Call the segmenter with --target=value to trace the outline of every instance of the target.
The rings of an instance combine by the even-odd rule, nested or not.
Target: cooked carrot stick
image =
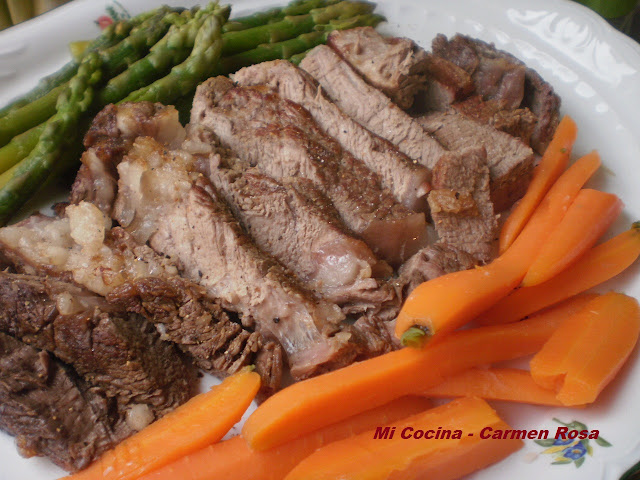
[[[592,403],[620,369],[633,349],[640,333],[640,308],[637,301],[631,297],[619,293],[611,292],[594,299],[584,308],[560,326],[541,350],[531,360],[531,373],[535,381],[544,387],[558,390],[557,398],[565,405],[572,405]]]
[[[549,189],[567,167],[572,148],[577,136],[577,126],[569,116],[564,116],[557,128],[553,138],[545,151],[541,160],[534,172],[533,178],[524,196],[516,205],[514,209],[505,222],[501,231],[499,243],[500,253],[504,253],[507,249],[516,239]]]
[[[260,480],[282,480],[299,462],[319,448],[327,444],[406,418],[430,408],[431,404],[425,397],[409,396],[400,398],[382,406],[364,412],[336,424],[328,426],[275,448],[261,452],[252,451],[241,436],[207,447],[140,478],[139,480],[202,480],[225,479]]]
[[[287,475],[286,480],[367,480],[412,479],[447,480],[456,479],[496,462],[522,447],[522,439],[492,439],[490,431],[511,429],[486,402],[478,398],[462,398],[390,425],[394,433],[385,439],[380,439],[373,430],[328,445],[318,450],[300,463]],[[483,437],[489,433],[489,439]]]
[[[571,204],[589,178],[597,169],[600,163],[599,155],[593,152],[575,162],[555,183],[538,207],[520,235],[509,249],[489,265],[471,270],[460,271],[439,277],[419,285],[408,297],[396,321],[396,335],[407,345],[407,336],[411,341],[415,336],[419,340],[425,340],[429,336],[442,334],[455,329],[468,322],[499,301],[520,284],[550,232],[559,224]],[[412,327],[417,327],[404,336],[405,332]]]
[[[541,315],[521,322],[502,326],[471,329],[455,332],[437,342],[430,343],[423,349],[405,348],[296,383],[280,391],[265,401],[246,421],[242,433],[253,450],[263,450],[277,446],[325,426],[330,423],[346,419],[367,409],[379,406],[404,395],[417,394],[451,376],[473,367],[521,357],[538,351],[563,319],[553,315]]]
[[[488,369],[474,368],[452,377],[439,384],[424,391],[425,396],[438,398],[445,397],[467,397],[474,396],[489,400],[501,400],[533,404],[558,406],[562,404],[557,400],[555,391],[541,386],[533,380],[531,373],[525,370],[510,368],[492,368]]]
[[[120,443],[113,449],[107,452],[88,468],[66,478],[70,480],[91,480],[98,479],[121,480],[136,479],[140,476],[165,465],[183,456],[221,439],[234,424],[238,422],[258,391],[260,384],[260,377],[248,367],[225,379],[220,385],[214,387],[208,392],[197,395],[186,403],[136,434]]]
[[[617,218],[623,209],[623,204],[616,195],[589,189],[583,189],[578,195],[562,220],[549,236],[522,282],[523,286],[531,286],[539,284],[550,279],[571,264],[592,247],[597,241],[609,228]]]
[[[587,290],[608,280],[622,272],[634,262],[640,255],[640,222],[635,222],[631,228],[606,242],[596,246],[587,252],[574,264],[546,282],[532,287],[522,287],[503,299],[476,319],[478,324],[485,325],[492,325],[513,322],[521,319],[544,308]]]

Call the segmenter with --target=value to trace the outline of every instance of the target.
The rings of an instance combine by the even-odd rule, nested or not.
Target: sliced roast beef
[[[396,303],[395,291],[383,280],[392,273],[387,263],[379,261],[365,243],[351,236],[340,220],[333,206],[323,194],[317,190],[311,181],[299,178],[290,178],[280,182],[232,157],[227,157],[218,168],[213,168],[210,177],[248,233],[262,250],[273,256],[289,269],[310,289],[329,301],[345,307],[352,313],[353,307],[371,311],[379,311],[385,304]]]
[[[417,122],[393,103],[382,93],[369,85],[343,60],[329,47],[321,45],[309,52],[301,63],[301,67],[315,78],[341,110],[372,132],[391,142],[404,154],[428,168],[432,168],[444,151],[441,145],[422,130]]]
[[[474,85],[470,75],[463,69],[452,62],[432,54],[427,54],[426,69],[427,67],[426,91],[421,95],[415,110],[422,111],[439,111],[447,109],[451,104],[464,98],[473,92]]]
[[[70,365],[90,384],[101,388],[108,396],[116,399],[119,413],[133,430],[139,430],[155,419],[167,413],[190,398],[193,393],[196,379],[194,370],[176,351],[172,345],[162,341],[151,325],[136,316],[116,311],[102,298],[73,285],[50,278],[0,272],[0,330],[36,348],[46,350]]]
[[[366,166],[378,174],[384,186],[393,193],[396,199],[413,211],[426,211],[426,195],[429,189],[429,171],[423,166],[416,163],[400,152],[389,142],[374,134],[342,112],[338,106],[332,102],[314,79],[306,72],[287,61],[278,60],[258,64],[238,70],[233,79],[240,85],[247,86],[265,84],[275,89],[281,97],[300,104],[308,111],[321,128],[337,140],[345,150],[364,162]]]
[[[527,108],[520,108],[513,110],[506,110],[499,101],[491,100],[483,100],[481,96],[476,95],[468,98],[463,101],[452,104],[451,108],[465,116],[480,123],[490,125],[500,131],[521,139],[526,145],[530,144],[532,135],[536,125],[537,119],[535,115]]]
[[[91,291],[106,296],[108,301],[130,312],[137,313],[154,323],[162,338],[175,343],[185,352],[191,355],[196,365],[206,371],[218,376],[227,376],[243,366],[255,363],[258,354],[268,343],[258,332],[254,332],[233,321],[215,300],[207,296],[203,288],[188,280],[178,276],[178,270],[173,262],[159,255],[146,245],[139,244],[120,226],[106,231],[104,215],[93,204],[82,202],[67,208],[65,217],[55,218],[38,215],[15,225],[0,229],[0,251],[14,260],[8,264],[17,271],[49,275],[73,280]],[[269,368],[276,374],[273,378],[268,370],[257,369],[263,380],[263,385],[279,386],[282,366],[281,361],[278,368]],[[279,353],[271,346],[268,350],[275,353],[273,364],[278,364]]]
[[[334,30],[328,37],[327,44],[331,47],[345,60],[372,86],[380,90],[401,108],[406,110],[411,107],[417,93],[425,88],[426,52],[411,40],[406,38],[390,37],[384,37],[372,27],[358,27],[344,30]]]
[[[252,320],[263,335],[278,340],[285,352],[294,377],[300,378],[349,363],[355,354],[347,334],[341,334],[337,323],[344,317],[336,305],[316,300],[298,284],[294,276],[280,264],[260,250],[248,237],[212,184],[195,170],[194,157],[183,151],[168,151],[150,137],[140,137],[118,168],[119,176],[119,191],[113,215],[140,243],[148,242],[158,252],[176,259],[184,276],[201,284],[210,295],[221,300],[224,307],[241,314],[243,321]]]
[[[508,208],[523,195],[527,188],[531,177],[534,165],[534,154],[532,150],[517,139],[490,126],[481,124],[459,114],[451,112],[436,112],[419,118],[418,120],[424,128],[450,150],[460,150],[470,147],[482,146],[486,148],[487,158],[491,179],[491,198],[496,212],[501,212]]]
[[[231,148],[243,159],[274,178],[303,177],[312,181],[333,203],[345,224],[368,244],[376,254],[393,264],[400,264],[424,243],[425,221],[424,214],[412,212],[398,202],[380,185],[379,177],[349,153],[343,150],[338,143],[319,128],[307,111],[297,104],[281,98],[268,87],[231,87],[226,79],[218,77],[202,84],[197,91],[192,112],[192,123],[205,125],[214,131],[224,146]]]
[[[531,146],[539,153],[543,153],[551,139],[559,122],[560,99],[553,89],[535,70],[528,68],[518,59],[509,53],[496,49],[494,45],[462,35],[455,35],[450,41],[443,35],[438,35],[433,41],[432,47],[435,54],[451,61],[467,71],[474,79],[477,93],[484,97],[498,100],[508,109],[523,107],[529,108],[537,118],[537,123],[531,138]]]
[[[46,352],[38,350],[7,335],[0,332],[0,428],[15,437],[19,451],[24,457],[47,456],[58,466],[68,471],[76,471],[84,468],[113,445],[118,439],[113,429],[115,420],[109,412],[109,400],[97,389],[88,387],[73,370],[63,364]]]
[[[167,107],[159,103],[135,102],[107,106],[96,115],[84,139],[84,143],[86,150],[81,159],[82,163],[71,191],[71,203],[74,204],[84,200],[92,202],[109,215],[116,195],[117,185],[117,165],[131,146],[135,138],[140,135],[151,136],[167,146],[178,146],[183,139],[184,133],[178,117],[178,111],[173,107]]]
[[[471,147],[461,155],[454,152],[441,158],[433,171],[434,188],[429,195],[429,203],[432,217],[440,242],[465,251],[483,263],[487,263],[494,257],[494,245],[498,232],[498,228],[489,191],[490,178],[485,149],[481,147]]]
[[[405,299],[419,285],[424,282],[452,272],[469,269],[473,267],[477,264],[477,260],[467,252],[442,243],[437,243],[421,250],[408,260],[400,269],[398,273],[397,283]]]
[[[254,364],[262,379],[261,391],[263,395],[270,395],[280,388],[283,364],[280,346],[265,339],[260,333],[244,327],[239,322],[233,321],[219,303],[206,294],[206,290],[193,282],[178,276],[155,271],[156,275],[141,275],[113,288],[105,297],[110,303],[140,314],[155,324],[163,339],[173,342],[182,350],[190,355],[198,367],[221,378],[234,373],[243,367]],[[158,259],[159,255],[145,245],[138,245],[126,231],[118,227],[109,232],[106,243],[113,250],[128,258],[131,253],[140,261],[149,263]],[[262,362],[256,361],[261,354]],[[269,366],[264,365],[268,360]]]

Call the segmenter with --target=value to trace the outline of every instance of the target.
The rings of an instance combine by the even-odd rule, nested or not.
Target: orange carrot
[[[558,406],[562,404],[557,400],[555,391],[543,387],[534,381],[530,372],[524,370],[509,368],[497,368],[485,369],[475,368],[449,378],[442,383],[423,391],[427,397],[457,397],[474,396],[491,400],[501,400],[533,404]]]
[[[482,325],[490,325],[514,322],[540,310],[589,289],[606,281],[619,274],[632,264],[640,255],[640,222],[635,222],[630,229],[604,243],[592,248],[575,263],[548,281],[532,287],[522,287],[496,304],[480,316],[476,321]]]
[[[587,404],[595,401],[598,395],[613,378],[625,362],[636,343],[640,332],[640,307],[635,299],[612,291],[593,300],[584,308],[560,326],[541,350],[531,361],[531,373],[535,381],[546,388],[552,388],[558,391],[557,398],[565,405]]]
[[[282,480],[299,462],[319,448],[325,445],[413,415],[430,408],[430,401],[423,397],[412,396],[400,398],[382,406],[364,412],[339,423],[328,426],[275,448],[262,452],[251,451],[246,442],[241,436],[207,447],[140,478],[139,480],[202,480],[225,479],[260,480]]]
[[[285,480],[366,480],[409,479],[450,480],[459,478],[500,460],[522,447],[522,439],[491,439],[491,433],[495,430],[512,430],[486,402],[478,398],[462,398],[390,425],[394,432],[389,438],[380,439],[374,430],[325,446],[306,458],[291,471]]]
[[[121,443],[106,453],[88,468],[66,478],[70,480],[91,480],[98,479],[121,480],[134,479],[214,442],[219,441],[234,424],[238,422],[258,391],[260,384],[260,377],[248,367],[225,379],[219,386],[214,386],[210,391],[196,396],[175,410]]]
[[[426,389],[441,382],[446,378],[472,367],[521,357],[538,351],[562,320],[552,315],[541,315],[534,318],[513,324],[495,327],[484,327],[456,332],[421,349],[406,348],[344,367],[340,369],[293,384],[267,399],[246,421],[242,433],[253,450],[263,450],[277,446],[337,421],[343,420],[363,411],[387,403],[393,399],[409,394],[419,394]]]
[[[560,223],[567,210],[586,182],[599,166],[600,162],[598,155],[594,152],[576,161],[556,182],[540,204],[520,235],[509,249],[489,265],[471,270],[456,272],[433,279],[418,286],[407,299],[396,321],[396,334],[405,344],[414,337],[424,340],[426,335],[433,336],[451,331],[470,321],[507,295],[520,284],[550,232]],[[413,326],[407,337],[401,337]]]
[[[571,151],[577,136],[577,127],[574,121],[566,115],[559,124],[553,137],[534,173],[533,178],[524,196],[517,204],[503,226],[500,236],[500,253],[504,253],[515,240],[531,217],[534,211],[552,185],[567,167]]]
[[[594,245],[597,241],[610,227],[622,211],[623,205],[616,195],[589,189],[583,189],[578,195],[570,207],[562,221],[551,233],[522,282],[523,286],[533,286],[548,280],[573,263]]]

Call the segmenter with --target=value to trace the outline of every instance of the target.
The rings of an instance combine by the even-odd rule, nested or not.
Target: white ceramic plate
[[[590,10],[567,0],[446,0],[378,0],[378,10],[390,20],[379,28],[386,33],[410,37],[426,48],[437,33],[452,35],[459,31],[493,43],[523,60],[551,83],[563,99],[562,113],[572,115],[580,129],[574,157],[596,148],[601,154],[605,166],[591,185],[618,194],[627,206],[612,232],[619,233],[640,216],[639,175],[636,171],[640,156],[640,45],[615,31]],[[636,409],[640,396],[640,360],[636,351],[623,370],[594,406],[576,410],[495,403],[496,410],[515,428],[555,430],[559,425],[552,418],[567,422],[578,421],[599,432],[611,446],[604,446],[590,440],[592,455],[582,453],[578,446],[574,456],[585,458],[578,469],[575,464],[551,465],[563,452],[545,453],[546,448],[528,439],[523,449],[502,462],[474,475],[473,479],[615,479],[640,459],[640,412]],[[35,85],[39,78],[55,70],[68,59],[67,45],[70,41],[95,37],[99,31],[94,21],[114,2],[107,0],[77,0],[52,12],[0,33],[0,106]],[[10,437],[0,433],[0,480],[19,479],[45,480],[61,477],[63,472],[44,459],[23,459],[19,457]],[[636,265],[619,278],[603,286],[600,291],[615,289],[640,298],[640,265]],[[234,0],[234,15],[240,15],[287,1]],[[129,0],[125,4],[131,15],[159,5],[155,0]],[[191,0],[170,0],[162,3],[189,6],[199,2]],[[52,198],[41,198],[43,206]]]

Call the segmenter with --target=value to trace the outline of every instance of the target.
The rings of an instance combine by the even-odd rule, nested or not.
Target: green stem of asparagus
[[[219,66],[215,73],[220,76],[232,73],[243,67],[267,61],[279,59],[288,59],[293,56],[309,50],[318,45],[325,43],[330,32],[334,30],[341,30],[364,26],[375,26],[385,20],[383,16],[375,14],[365,14],[342,20],[331,20],[325,25],[317,25],[318,31],[302,34],[295,38],[275,43],[261,45],[251,50],[222,58]]]
[[[169,104],[193,90],[201,82],[210,76],[218,63],[222,49],[221,25],[225,22],[229,12],[229,8],[219,7],[218,12],[207,17],[196,37],[193,50],[188,58],[182,63],[173,67],[169,74],[148,86],[134,92],[123,101],[149,101]]]
[[[45,124],[41,124],[15,137],[6,145],[0,149],[0,171],[5,172],[21,161],[23,159],[34,149],[40,136],[44,130]]]
[[[281,8],[273,8],[269,10],[252,14],[247,16],[239,17],[227,22],[223,27],[223,32],[239,31],[260,26],[277,21],[281,20],[286,16],[303,15],[309,13],[312,9],[322,8],[335,3],[341,0],[295,0],[286,6]]]
[[[5,224],[10,218],[46,180],[49,176],[66,141],[76,133],[78,122],[82,114],[88,110],[93,99],[93,86],[100,80],[102,62],[100,56],[94,52],[85,57],[79,67],[78,72],[70,81],[64,92],[59,95],[56,114],[47,122],[35,148],[25,159],[10,170],[0,176],[0,224]]]
[[[363,14],[371,13],[376,5],[362,1],[345,1],[322,8],[311,10],[307,15],[288,16],[281,20],[273,23],[240,31],[229,32],[223,35],[223,56],[231,55],[253,49],[262,44],[278,42],[296,37],[304,33],[311,32],[316,26],[326,24],[335,19],[344,19]]]
[[[197,12],[190,21],[180,25],[173,25],[162,39],[152,47],[148,55],[134,63],[126,70],[119,75],[111,79],[97,97],[97,104],[102,105],[118,102],[131,92],[144,87],[169,72],[172,66],[183,62],[189,55],[193,48],[196,36],[206,17],[214,12],[217,7],[216,3],[212,3]]]
[[[172,25],[186,23],[190,15],[184,15],[168,7],[160,7],[156,13],[131,30],[129,35],[116,45],[107,49],[97,50],[104,64],[105,78],[111,78],[121,72],[148,52],[167,32]]]

